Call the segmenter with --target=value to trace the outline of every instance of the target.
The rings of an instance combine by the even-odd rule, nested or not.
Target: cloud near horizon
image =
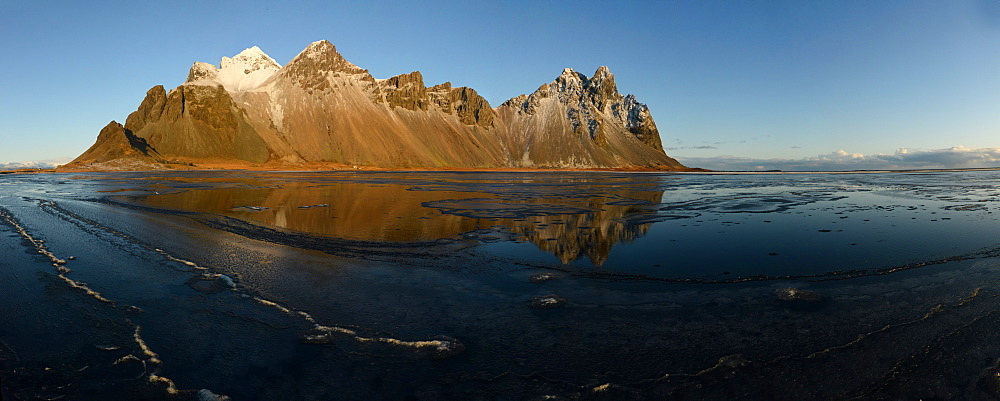
[[[988,148],[969,148],[961,146],[944,149],[913,149],[901,148],[892,154],[871,154],[851,153],[841,150],[818,156],[799,159],[758,159],[728,155],[712,157],[676,157],[676,159],[687,166],[717,170],[740,171],[764,171],[768,170],[801,171],[881,170],[932,169],[1000,167],[1000,147]]]
[[[718,149],[717,147],[708,145],[703,145],[701,146],[692,146],[670,147],[666,147],[663,149],[667,151],[680,150],[703,150]]]
[[[54,168],[67,163],[74,159],[70,157],[62,157],[58,158],[32,161],[22,161],[8,162],[6,163],[0,162],[0,171],[7,170],[12,170],[24,168]]]

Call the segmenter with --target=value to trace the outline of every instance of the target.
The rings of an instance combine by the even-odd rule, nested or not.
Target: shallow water
[[[1000,399],[1000,346],[991,340],[998,323],[997,275],[1000,264],[999,174],[995,172],[823,175],[691,175],[628,173],[465,173],[385,172],[258,173],[233,171],[0,175],[0,323],[0,388],[4,399],[195,399],[210,392],[238,399],[746,399]]]

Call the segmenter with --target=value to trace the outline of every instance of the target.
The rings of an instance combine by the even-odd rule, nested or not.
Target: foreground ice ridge
[[[434,358],[445,358],[459,354],[465,350],[465,346],[459,340],[445,336],[437,336],[429,340],[409,341],[386,337],[367,337],[359,335],[355,330],[339,327],[319,324],[309,313],[302,311],[294,311],[273,301],[258,297],[252,297],[256,302],[275,308],[286,314],[300,317],[314,326],[300,337],[303,342],[317,344],[328,343],[334,340],[334,336],[345,336],[357,342],[367,344],[378,344],[411,350],[422,356]],[[192,261],[175,257],[163,249],[150,247],[146,250],[162,255],[165,259],[190,269],[197,273],[189,279],[187,284],[195,290],[212,293],[224,290],[237,290],[236,282],[226,274],[210,273],[210,269]],[[33,238],[6,210],[0,208],[0,218],[12,226],[41,253],[53,261],[60,260],[44,246],[44,241]],[[38,201],[38,205],[66,219],[71,220],[109,230],[95,222],[91,221],[62,208],[50,201]],[[156,365],[162,363],[157,354],[150,349],[140,335],[140,329],[136,324],[135,340],[150,363]],[[102,301],[114,304],[114,302],[105,298],[85,285],[72,280],[60,273],[60,277],[72,286],[84,290],[90,295]],[[154,381],[159,381],[169,384],[168,391],[177,392],[176,388],[170,380],[153,373],[150,378]],[[199,286],[201,282],[208,283],[208,287]],[[127,237],[127,235],[118,233],[119,236]]]
[[[444,336],[436,336],[430,340],[414,341],[408,341],[385,337],[367,337],[359,335],[357,331],[346,328],[319,324],[309,313],[302,311],[294,311],[273,301],[257,297],[252,297],[257,302],[274,308],[286,314],[293,316],[299,316],[314,326],[300,335],[301,342],[312,344],[327,344],[332,342],[338,337],[345,337],[357,342],[365,344],[379,344],[408,349],[415,352],[419,355],[439,359],[447,358],[464,352],[466,346],[455,338]]]
[[[217,394],[207,389],[200,389],[196,394],[198,401],[231,401],[231,398],[229,396]]]
[[[98,292],[91,289],[84,283],[71,279],[65,276],[72,271],[63,265],[67,263],[65,259],[60,259],[45,246],[45,241],[33,237],[9,212],[0,207],[0,218],[9,225],[15,229],[15,231],[35,249],[37,253],[47,258],[56,268],[57,272],[56,276],[72,287],[83,291],[88,295],[100,301],[112,304],[116,303],[108,299]],[[39,207],[51,206],[55,206],[55,202],[45,201],[38,201]]]
[[[160,382],[166,384],[166,391],[170,394],[176,394],[178,391],[173,381],[165,377],[158,375],[160,366],[162,366],[162,362],[159,358],[159,355],[152,351],[141,337],[141,327],[136,325],[134,334],[133,336],[134,340],[142,352],[147,358],[143,363],[144,366],[149,367],[146,362],[153,366],[152,372],[148,372],[148,380],[151,382]]]
[[[0,207],[0,222],[8,224],[39,254],[47,258],[57,270],[57,276],[73,288],[81,290],[96,300],[110,304],[114,307],[124,306],[127,310],[140,311],[137,307],[129,305],[122,305],[105,297],[100,293],[93,290],[84,283],[65,277],[72,271],[64,266],[68,262],[58,257],[45,245],[45,241],[34,237],[8,210]],[[136,361],[142,364],[143,370],[142,375],[146,375],[149,382],[163,384],[166,392],[173,395],[180,393],[172,379],[159,375],[159,370],[163,363],[159,355],[150,348],[141,335],[141,326],[126,318],[128,325],[135,326],[132,338],[141,353],[145,358],[140,358],[130,354],[123,356],[112,364],[116,365]],[[41,200],[35,200],[37,206],[43,210],[75,224],[90,224],[107,231],[108,229],[60,207],[55,201]],[[169,260],[181,263],[197,270],[208,270],[192,262],[176,258],[160,249],[153,250],[164,256]],[[222,282],[228,288],[235,287],[235,282],[227,276],[220,274],[204,274]],[[119,349],[118,345],[98,344],[95,348],[106,351]],[[224,401],[230,398],[226,396],[209,393],[216,396],[215,400]],[[197,395],[201,397],[201,391]]]

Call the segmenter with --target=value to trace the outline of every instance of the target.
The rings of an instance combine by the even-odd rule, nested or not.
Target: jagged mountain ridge
[[[657,129],[647,107],[630,96],[620,95],[608,67],[600,67],[591,79],[568,68],[551,83],[541,85],[534,93],[513,98],[494,108],[471,87],[454,87],[448,82],[428,87],[418,71],[380,80],[342,57],[328,41],[314,42],[283,67],[255,46],[221,62],[219,67],[198,61],[192,65],[185,83],[167,92],[161,85],[151,88],[137,110],[129,115],[124,126],[112,121],[90,149],[67,166],[73,168],[108,168],[115,163],[131,166],[140,161],[159,168],[163,163],[286,166],[316,163],[394,168],[613,168],[685,169],[663,151]]]

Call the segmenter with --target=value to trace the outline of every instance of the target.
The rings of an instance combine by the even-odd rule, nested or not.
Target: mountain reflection
[[[367,241],[413,242],[457,237],[474,230],[492,228],[507,231],[568,263],[586,255],[594,265],[603,265],[615,243],[634,240],[648,232],[650,222],[630,223],[630,217],[642,217],[651,213],[644,206],[659,204],[663,191],[616,190],[607,186],[593,187],[584,182],[555,191],[509,193],[501,191],[454,191],[438,188],[415,190],[409,185],[350,182],[288,182],[262,186],[251,183],[234,187],[212,187],[151,195],[134,200],[149,206],[219,214],[316,235]]]

